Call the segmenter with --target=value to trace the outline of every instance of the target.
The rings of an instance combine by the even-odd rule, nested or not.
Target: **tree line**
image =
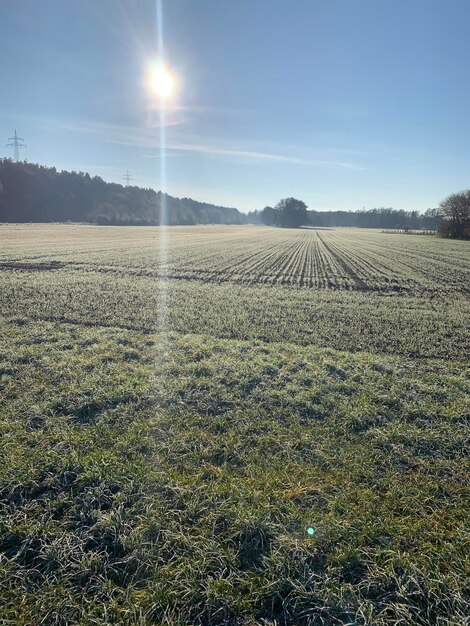
[[[193,200],[189,198],[176,198],[151,189],[105,182],[102,178],[82,172],[59,171],[55,168],[24,162],[15,162],[10,159],[0,159],[0,221],[9,222],[86,222],[105,225],[158,225],[164,223],[171,225],[214,224],[241,224],[247,222],[247,216],[236,209],[218,206]]]
[[[441,202],[438,208],[427,209],[423,214],[416,211],[396,210],[392,208],[375,208],[370,210],[354,211],[323,211],[307,210],[305,203],[294,198],[287,198],[282,200],[274,207],[267,206],[261,211],[250,214],[250,222],[261,223],[269,226],[292,227],[306,226],[323,227],[345,227],[378,228],[385,230],[412,231],[416,230],[425,231],[438,231],[441,236],[445,237],[463,239],[470,239],[470,189],[462,192],[450,195]]]
[[[293,198],[283,200],[274,207],[266,207],[251,219],[270,226],[288,226],[305,225],[320,227],[350,227],[373,228],[407,230],[437,230],[441,219],[439,209],[429,209],[422,214],[417,211],[396,210],[392,208],[376,208],[369,210],[347,211],[335,210],[323,211],[307,210],[304,203]],[[293,208],[294,224],[289,221],[290,208]],[[304,208],[300,208],[302,204]]]
[[[429,209],[423,213],[385,208],[357,211],[321,211],[309,210],[303,201],[293,198],[282,199],[275,207],[266,207],[260,211],[256,210],[245,214],[236,209],[196,201],[189,198],[178,198],[150,189],[105,182],[102,178],[82,172],[59,171],[55,168],[24,162],[15,162],[6,158],[0,160],[0,221],[9,222],[86,222],[105,225],[145,225],[242,224],[249,223],[292,228],[301,226],[378,228],[386,230],[438,230],[443,237],[470,239],[470,190],[450,195],[441,202],[438,208]]]

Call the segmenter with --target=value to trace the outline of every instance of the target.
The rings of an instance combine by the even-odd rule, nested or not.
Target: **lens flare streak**
[[[160,201],[159,240],[159,271],[160,277],[159,286],[158,309],[157,314],[158,326],[157,330],[161,333],[160,341],[163,341],[164,334],[168,329],[168,310],[169,304],[168,299],[167,276],[169,257],[169,244],[168,221],[166,197],[166,131],[165,124],[166,122],[165,99],[160,92],[159,108],[160,122]],[[163,28],[163,21],[162,0],[156,0],[157,33],[158,49],[158,54],[159,58],[163,63],[164,55]]]

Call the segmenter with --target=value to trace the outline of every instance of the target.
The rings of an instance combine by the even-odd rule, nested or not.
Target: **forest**
[[[305,223],[310,226],[331,228],[338,227],[379,228],[383,229],[412,230],[437,230],[441,221],[441,216],[438,209],[429,209],[423,213],[416,211],[397,210],[392,208],[374,208],[369,210],[348,211],[342,210],[326,210],[322,211],[310,210],[306,212]],[[249,223],[255,223],[259,222],[267,225],[282,225],[279,220],[280,210],[278,204],[274,208],[267,206],[262,211],[249,214]]]
[[[151,189],[106,182],[100,177],[81,172],[60,171],[55,168],[24,162],[15,162],[9,159],[1,159],[0,164],[0,222],[86,222],[104,225],[158,225],[166,221],[170,225],[215,224],[241,224],[247,221],[246,216],[234,208],[228,208],[200,202],[187,198],[176,198]],[[167,220],[163,219],[166,212]],[[162,210],[162,204],[166,210]]]
[[[164,223],[171,225],[217,224],[276,224],[276,210],[269,207],[244,213],[235,208],[229,208],[201,202],[188,198],[177,198],[152,189],[107,182],[100,177],[81,172],[60,171],[55,168],[26,162],[16,162],[5,158],[0,160],[0,221],[21,223],[28,222],[84,222],[102,225],[158,225]],[[307,210],[304,225],[322,227],[352,227],[398,229],[437,229],[440,220],[438,209],[430,209],[424,213],[386,208],[375,208],[370,210],[354,211],[329,210],[325,211]]]

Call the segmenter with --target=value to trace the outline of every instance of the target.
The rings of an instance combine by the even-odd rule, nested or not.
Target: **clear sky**
[[[470,50],[469,46],[470,0],[162,0],[165,57],[178,79],[178,91],[167,106],[167,192],[248,210],[275,204],[281,197],[296,196],[313,208],[353,209],[385,206],[422,210],[436,206],[446,194],[470,187]],[[84,170],[118,183],[128,167],[138,185],[160,188],[160,133],[157,103],[146,85],[146,70],[158,52],[156,0],[0,0],[0,138],[3,146],[16,128],[27,144],[26,159],[66,169]]]

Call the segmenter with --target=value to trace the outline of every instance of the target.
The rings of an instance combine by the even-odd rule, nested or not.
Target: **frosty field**
[[[460,625],[468,622],[469,462],[470,247],[467,242],[368,230],[201,226],[158,228],[44,225],[0,225],[0,599],[4,624],[151,624],[252,625],[257,624]]]

